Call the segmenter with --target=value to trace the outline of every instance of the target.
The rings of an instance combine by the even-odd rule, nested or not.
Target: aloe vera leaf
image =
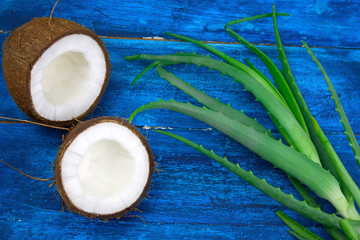
[[[322,130],[319,126],[317,122],[314,118],[311,118],[314,127],[323,145],[333,164],[336,170],[339,174],[339,176],[343,183],[351,193],[355,200],[358,205],[360,206],[360,191],[358,187],[342,163],[332,146]]]
[[[220,111],[224,114],[228,116],[232,116],[247,126],[252,127],[256,130],[265,133],[274,138],[276,138],[272,134],[270,130],[266,129],[259,123],[256,120],[249,117],[241,111],[234,110],[228,103],[228,105],[224,104],[217,99],[212,98],[205,93],[198,90],[189,84],[178,78],[174,75],[166,71],[159,66],[160,61],[154,61],[139,74],[133,81],[132,85],[136,83],[139,79],[142,76],[149,70],[155,66],[157,66],[156,69],[160,77],[161,77],[168,81],[169,83],[178,88],[188,95],[192,97],[205,106],[216,111]],[[161,61],[161,65],[165,65],[167,64]]]
[[[132,87],[145,73],[155,66],[159,64],[159,61],[155,61],[153,62],[142,71],[141,73],[137,75],[131,84]]]
[[[322,73],[330,91],[336,106],[336,110],[339,114],[341,121],[342,124],[345,130],[345,134],[347,135],[350,145],[355,155],[355,158],[357,162],[358,166],[360,166],[360,148],[355,136],[349,123],[344,110],[337,94],[325,70],[311,49],[307,44],[306,42],[302,41],[309,54],[310,54],[312,58],[315,62]]]
[[[258,73],[258,74],[264,76],[262,77],[268,81],[271,81],[259,70],[248,60],[244,58],[244,59],[250,67],[251,68]],[[280,128],[280,132],[281,134],[284,138],[287,143],[292,146],[293,144],[285,131],[282,131]],[[273,118],[271,114],[269,114],[271,119],[275,124],[277,126],[279,125],[278,121],[274,118]],[[299,184],[297,184],[298,190],[305,192],[305,190],[300,190],[300,188],[301,188]],[[292,181],[291,178],[290,180]]]
[[[131,84],[132,87],[146,72],[147,72],[154,67],[160,64],[160,62],[160,61],[155,61],[153,62],[141,71],[135,78]],[[164,61],[162,62],[161,63],[161,65],[164,65],[171,64]]]
[[[191,58],[205,58],[213,60],[213,59],[208,56],[206,56],[200,55],[194,52],[192,53],[186,53],[180,52],[182,53],[178,53],[169,55],[156,56],[162,59],[159,64],[161,66],[166,65],[170,65],[171,61],[167,59],[165,61],[163,58],[167,56],[171,56],[172,58],[176,57],[187,58],[193,59]],[[294,145],[291,139],[286,131],[281,125],[279,121],[269,112],[268,113],[271,119],[274,123],[281,134],[289,145],[293,146]],[[134,59],[132,58],[141,55],[135,55],[137,56],[133,56],[125,57],[125,59],[130,60]],[[179,64],[183,62],[179,61],[172,59],[173,63],[171,64]],[[211,66],[207,66],[210,70],[215,70]],[[157,55],[145,55],[146,57],[150,56],[153,57]],[[186,65],[190,64],[189,62],[185,62]],[[240,72],[241,74],[245,74],[246,73]],[[286,110],[290,110],[286,107],[285,106]],[[224,75],[226,74],[222,73],[220,74]],[[144,55],[142,55],[140,56],[144,56]]]
[[[349,221],[350,220],[345,219],[341,219],[340,222],[340,226],[344,233],[347,238],[353,240],[359,240],[360,238],[359,234],[356,231]]]
[[[316,133],[311,121],[312,116],[308,107],[298,87],[294,77],[291,71],[291,69],[287,59],[286,54],[283,48],[278,29],[276,21],[276,17],[273,15],[274,27],[276,42],[279,54],[279,56],[283,69],[283,73],[288,84],[299,106],[307,126],[310,137],[319,154],[320,159],[323,166],[327,169],[340,181],[339,175],[336,171],[319,138]],[[348,197],[348,189],[341,182],[341,186],[346,196]],[[275,12],[275,6],[273,6],[273,13]]]
[[[289,227],[295,232],[306,239],[311,240],[322,240],[322,238],[321,238],[312,232],[305,228],[305,227],[298,223],[294,220],[281,211],[279,209],[276,213],[277,216]]]
[[[308,130],[305,121],[295,97],[292,93],[289,86],[281,72],[268,56],[259,49],[243,38],[235,32],[229,28],[226,28],[226,31],[233,37],[258,56],[264,63],[267,67],[274,79],[278,87],[280,92],[287,102],[289,107],[299,123],[302,126],[306,133],[308,133]]]
[[[265,64],[274,78],[275,81],[278,87],[280,92],[283,96],[289,105],[293,113],[300,124],[304,129],[307,133],[307,127],[298,105],[288,85],[281,72],[266,54],[265,54],[259,49],[250,43],[231,29],[228,26],[238,23],[249,21],[253,20],[272,16],[277,14],[273,12],[273,14],[265,14],[252,17],[248,18],[244,18],[237,21],[234,21],[225,25],[225,30],[233,37],[241,43],[251,51],[255,53]]]
[[[176,34],[170,33],[166,33],[167,35],[183,40],[183,41],[187,41],[197,45],[207,50],[216,55],[233,66],[248,74],[255,79],[265,88],[274,95],[275,98],[280,102],[289,110],[291,110],[283,97],[272,83],[266,78],[264,78],[255,71],[244,64],[228,55],[221,51],[205,43],[188,37]]]
[[[302,197],[311,207],[316,207],[314,208],[320,207],[320,205],[316,203],[315,198],[312,196],[310,194],[298,180],[293,178],[289,176],[289,178],[291,182],[296,189]]]
[[[288,85],[290,86],[290,84],[295,82],[294,76],[293,75],[284,50],[279,33],[279,32],[276,19],[275,10],[275,5],[273,5],[273,14],[272,14],[274,30],[275,34],[276,43],[279,55],[279,58],[281,62],[283,69],[282,74],[283,72],[286,81],[288,81]]]
[[[301,184],[295,179],[289,176],[289,178],[290,180],[303,198],[310,206],[316,207],[317,205],[314,199],[313,198]],[[202,56],[195,53],[181,53],[182,56]],[[254,128],[256,129],[256,124],[253,124]],[[229,112],[229,114],[234,114],[231,112]],[[203,92],[197,91],[201,93]],[[174,75],[173,76],[176,78]],[[272,119],[274,120],[273,117]],[[162,64],[164,64],[163,62]],[[226,104],[225,106],[227,106]],[[208,105],[207,107],[209,107]],[[282,134],[284,134],[283,132]]]
[[[267,80],[265,81],[271,82],[262,72],[251,63],[248,59],[244,58],[244,60],[249,66],[249,67],[255,71],[265,79]]]
[[[323,144],[324,140],[320,140],[317,132],[320,128],[316,130],[312,120],[313,118],[303,98],[297,85],[294,77],[292,74],[284,49],[283,49],[278,29],[277,27],[276,18],[273,14],[274,26],[276,40],[280,58],[283,68],[284,75],[299,105],[305,120],[307,126],[309,130],[310,136],[319,154],[323,166],[327,169],[337,178],[340,183],[344,193],[347,198],[350,199],[351,195],[350,191],[346,185],[341,178],[334,165],[332,160],[328,154],[326,148]],[[312,56],[314,60],[314,56],[317,63],[321,65],[313,53]],[[328,141],[325,135],[322,137]],[[273,13],[275,12],[275,7],[273,7]],[[312,49],[307,48],[309,52]],[[325,72],[322,66],[322,72]],[[307,47],[306,42],[304,42]]]
[[[291,146],[293,146],[294,145],[291,139],[288,135],[288,134],[281,126],[280,122],[269,112],[268,113],[271,119],[274,123],[281,134],[284,138],[287,143]],[[192,53],[185,53],[181,52],[181,53],[172,54],[172,56],[192,57],[205,57],[203,56],[198,54],[194,52]],[[288,106],[284,101],[283,103],[285,108],[290,112],[292,112],[291,111]],[[166,63],[162,61],[159,65],[167,65],[171,64],[168,60],[167,63]],[[180,62],[174,62],[174,64],[178,64]],[[205,56],[207,57],[211,58],[209,56]]]
[[[288,84],[299,106],[306,123],[310,137],[319,155],[322,164],[324,168],[328,169],[336,178],[340,182],[341,188],[348,199],[349,199],[351,194],[347,188],[342,182],[338,173],[332,163],[324,147],[321,142],[311,121],[312,115],[297,85],[294,77],[292,74],[289,63],[288,63],[284,49],[283,49],[276,21],[276,17],[273,16],[275,33],[276,43],[278,47],[279,55],[283,69],[283,73]],[[272,11],[275,12],[275,6]]]
[[[238,164],[234,164],[226,159],[221,157],[217,155],[212,151],[210,151],[195,143],[187,139],[172,133],[165,131],[157,130],[153,130],[155,131],[164,134],[182,142],[197,150],[220,164],[230,171],[261,191],[280,203],[281,204],[290,209],[314,221],[330,227],[336,228],[340,228],[339,222],[340,218],[335,215],[331,215],[322,211],[318,208],[314,208],[309,206],[305,201],[300,201],[294,198],[292,194],[287,194],[281,191],[281,189],[273,186],[267,183],[265,179],[260,179],[254,175],[251,171],[247,171],[241,168]]]
[[[234,31],[225,25],[225,29],[229,34],[255,54],[262,60],[267,67],[274,79],[278,87],[280,92],[285,99],[291,109],[292,112],[303,128],[307,133],[307,127],[306,125],[298,104],[289,87],[281,72],[269,57],[258,48],[249,42]],[[266,15],[267,18],[273,15]]]
[[[255,120],[250,118],[240,111],[238,111],[230,107],[230,105],[226,105],[218,101],[218,99],[214,99],[209,96],[203,92],[198,90],[174,75],[168,72],[159,66],[158,65],[156,69],[160,76],[176,87],[195,99],[202,104],[212,110],[221,112],[226,116],[234,118],[249,127],[253,127],[257,131],[268,134],[269,136],[274,138],[271,133],[271,131],[264,128]],[[310,206],[315,207],[319,207],[315,200],[298,180],[295,179],[290,176],[288,176],[290,180],[295,187],[303,198]],[[249,62],[250,66],[252,64]]]
[[[302,197],[310,206],[315,207],[320,207],[316,202],[314,197],[309,194],[309,193],[299,181],[289,176],[288,176],[290,181],[297,190]],[[248,60],[245,57],[244,59],[246,63],[254,70],[258,72],[258,74],[262,75],[264,79],[265,78],[267,77],[259,70]]]
[[[135,55],[126,57],[127,60],[137,59],[141,59],[165,61],[172,61],[175,63],[179,63],[194,64],[198,66],[204,66],[218,71],[224,75],[230,76],[234,81],[239,82],[249,91],[254,95],[259,102],[261,102],[268,112],[276,121],[274,122],[280,132],[285,131],[296,149],[303,153],[315,162],[320,163],[316,150],[309,137],[290,112],[288,112],[284,106],[266,89],[249,75],[230,65],[224,62],[218,61],[206,56],[189,56],[187,55],[183,56],[180,54],[174,55]]]
[[[269,113],[271,120],[274,122],[278,129],[281,134],[289,145],[293,146],[293,144],[287,133],[283,128],[279,127],[280,125],[279,121],[278,121]],[[185,53],[181,52],[181,53],[172,54],[171,56],[175,56],[190,57],[205,57],[194,52],[192,53]],[[181,62],[172,62],[172,63],[169,61],[157,61],[159,66],[169,65],[174,64],[178,64]],[[142,71],[142,73],[148,71],[150,66],[153,67],[154,66],[156,66],[152,64],[151,63],[149,67]],[[129,60],[129,57],[125,57],[125,59]],[[287,106],[287,110],[289,110],[288,108]]]
[[[325,227],[326,230],[329,234],[334,240],[347,240],[346,236],[338,229],[327,227]]]
[[[315,208],[320,208],[321,206],[316,202],[314,197],[310,195],[308,191],[304,187],[298,180],[293,178],[289,176],[289,178],[291,182],[308,205]],[[333,239],[338,240],[346,240],[345,236],[339,230],[335,229],[325,226],[323,226],[327,232],[331,235]]]
[[[219,101],[217,98],[215,99],[211,97],[204,92],[197,89],[186,82],[165,70],[161,67],[157,65],[156,70],[160,76],[174,86],[181,90],[188,95],[192,97],[205,106],[210,109],[220,112],[229,117],[231,117],[237,120],[248,127],[252,127],[259,132],[267,134],[272,137],[275,138],[271,133],[271,131],[265,128],[259,123],[256,120],[249,117],[241,111],[236,110],[229,105],[231,104],[225,104]]]
[[[304,113],[305,119],[308,126],[309,132],[313,143],[316,148],[323,166],[324,168],[329,170],[332,175],[337,179],[344,194],[348,200],[349,201],[353,201],[353,197],[351,193],[347,187],[343,182],[340,176],[332,162],[322,142],[316,132],[315,128],[312,123],[311,118],[313,118],[305,103]],[[303,99],[301,95],[299,95],[302,99]],[[324,137],[326,138],[325,134]]]
[[[331,229],[331,231],[328,230],[328,232],[334,240],[348,240],[340,230],[335,229],[327,227],[327,229]],[[299,240],[308,240],[308,239],[303,237],[295,232],[296,231],[288,230],[288,233],[294,237],[295,238]]]
[[[267,13],[269,14],[263,14],[249,17],[245,17],[241,19],[235,20],[233,20],[226,24],[225,27],[226,27],[236,24],[249,21],[255,20],[263,18],[270,17],[272,16],[272,13]],[[290,14],[284,13],[276,13],[276,16],[290,16]]]
[[[335,178],[318,164],[312,161],[303,154],[264,134],[258,132],[252,128],[246,126],[233,119],[227,117],[221,113],[209,109],[205,107],[197,107],[189,103],[181,103],[174,100],[167,101],[159,100],[159,101],[146,104],[134,111],[129,118],[130,123],[139,112],[151,109],[166,109],[182,113],[190,116],[210,125],[235,140],[249,149],[278,168],[281,169],[307,186],[319,196],[331,202],[334,207],[339,211],[342,216],[353,219],[360,219],[359,215],[349,216],[347,210],[349,203],[341,191],[339,184]]]
[[[190,146],[216,161],[238,176],[264,193],[271,197],[275,200],[292,210],[308,218],[323,224],[324,222],[313,219],[311,214],[307,215],[309,211],[314,210],[323,214],[324,212],[318,207],[311,206],[304,201],[300,201],[296,199],[291,195],[285,193],[280,190],[280,188],[276,188],[269,184],[263,179],[258,179],[250,170],[250,172],[243,170],[237,163],[237,167],[240,167],[239,172],[236,173],[228,168],[226,164],[223,164],[223,161],[228,162],[227,158],[218,159],[222,158],[216,155],[213,151],[209,151],[205,149],[200,145],[198,145],[184,138],[169,132],[158,130],[153,130],[155,131],[171,137],[180,141]],[[346,240],[345,236],[339,231],[337,226],[324,225],[326,229],[332,237],[336,240]],[[350,221],[354,224],[359,224],[359,221]],[[332,218],[336,215],[327,214]],[[298,210],[301,208],[305,208],[307,210]],[[230,161],[229,165],[233,165]],[[317,218],[320,216],[314,216]],[[334,218],[335,222],[337,220]]]

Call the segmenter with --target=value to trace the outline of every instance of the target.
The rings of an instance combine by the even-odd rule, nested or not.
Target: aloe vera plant
[[[149,55],[141,54],[125,57],[126,60],[142,59],[154,61],[136,77],[132,85],[149,70],[155,67],[158,75],[199,102],[204,107],[198,107],[189,103],[182,103],[174,100],[151,102],[135,110],[129,118],[130,123],[136,115],[143,111],[151,109],[167,109],[188,115],[206,123],[245,146],[262,158],[285,172],[305,201],[300,201],[258,178],[251,171],[247,172],[239,166],[193,142],[175,134],[163,131],[156,131],[178,140],[199,151],[220,164],[233,173],[290,209],[310,219],[323,225],[334,239],[350,239],[357,238],[360,231],[360,217],[355,204],[360,205],[360,190],[347,171],[307,106],[297,86],[281,42],[280,36],[276,21],[276,16],[289,16],[284,13],[276,13],[274,6],[272,13],[254,16],[232,21],[225,25],[225,30],[232,36],[260,58],[269,70],[275,82],[275,85],[249,61],[245,60],[249,66],[222,52],[210,45],[191,38],[171,33],[166,33],[173,37],[196,44],[221,58],[224,62],[215,59],[209,56],[203,56],[196,53],[176,53],[169,55]],[[181,63],[193,64],[215,70],[232,78],[235,82],[239,82],[263,105],[287,144],[275,138],[270,131],[241,111],[236,110],[229,105],[225,104],[201,91],[164,69],[165,65],[172,65]],[[231,25],[272,16],[274,25],[275,37],[282,67],[282,72],[268,56],[230,28]],[[358,163],[360,149],[334,88],[319,61],[305,42],[303,42],[305,47],[321,71],[328,85],[342,122]],[[276,213],[292,230],[288,233],[299,239],[321,239],[281,212]],[[307,191],[304,185],[320,197],[330,202],[338,212],[331,214],[325,213]]]

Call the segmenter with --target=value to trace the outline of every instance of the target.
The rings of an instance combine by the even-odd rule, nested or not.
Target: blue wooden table
[[[154,173],[149,196],[127,217],[107,222],[99,220],[90,220],[62,209],[62,202],[54,187],[48,187],[49,183],[36,181],[23,176],[6,165],[0,164],[0,239],[293,239],[286,231],[288,229],[273,212],[281,210],[324,238],[330,238],[321,226],[286,209],[279,204],[198,152],[172,139],[151,130],[160,127],[186,137],[241,165],[288,193],[295,191],[284,174],[232,140],[203,123],[181,114],[163,110],[153,110],[139,114],[135,119],[134,123],[148,139],[160,171]],[[88,118],[103,116],[118,116],[127,119],[135,109],[151,101],[173,98],[180,101],[194,101],[157,76],[156,71],[150,71],[135,86],[129,87],[132,80],[149,63],[141,61],[125,62],[124,56],[140,53],[165,54],[181,51],[208,54],[203,50],[189,43],[170,40],[163,32],[172,32],[211,42],[219,49],[239,59],[247,58],[268,76],[265,66],[251,53],[225,33],[223,26],[231,20],[271,12],[273,1],[262,0],[216,1],[151,0],[145,1],[79,1],[61,0],[55,9],[54,16],[73,20],[89,28],[101,37],[110,54],[112,69],[109,85],[99,105]],[[359,171],[322,75],[301,44],[301,40],[306,40],[326,69],[340,97],[356,136],[360,136],[360,5],[357,0],[344,0],[290,1],[276,1],[277,10],[292,16],[278,18],[278,25],[292,69],[301,90],[311,110],[356,182],[360,183]],[[52,166],[65,131],[24,124],[0,124],[0,159],[35,177],[49,178],[53,176]],[[261,124],[277,133],[265,110],[251,95],[230,79],[207,69],[181,65],[166,68],[207,93],[258,119]],[[55,2],[44,0],[33,1],[3,0],[0,4],[0,43],[4,42],[13,29],[36,17],[49,16]],[[239,33],[266,53],[280,66],[274,39],[271,19],[263,19],[233,27]],[[0,77],[0,116],[28,119],[15,104],[7,91],[1,70]],[[152,37],[166,38],[158,41]],[[332,211],[325,202],[325,209]]]

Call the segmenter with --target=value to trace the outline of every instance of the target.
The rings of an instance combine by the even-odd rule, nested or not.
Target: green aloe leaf
[[[349,220],[345,219],[341,219],[340,222],[340,226],[344,233],[347,238],[348,239],[355,240],[359,240],[360,238],[359,234],[357,232],[351,224]]]
[[[297,234],[305,239],[312,240],[322,240],[322,238],[321,238],[301,225],[291,218],[281,211],[280,210],[276,212],[276,215],[289,227]]]
[[[285,71],[286,76],[286,80],[300,108],[300,110],[304,119],[310,135],[311,139],[315,146],[320,157],[321,162],[323,166],[327,169],[340,181],[339,175],[336,171],[319,138],[316,133],[311,121],[312,116],[306,104],[291,72],[290,67],[287,61],[285,52],[284,52],[276,23],[276,18],[272,17],[275,19],[274,26],[277,43],[280,47],[280,56],[282,60],[282,65],[285,65],[285,69],[290,69],[290,71]],[[226,27],[226,31],[232,36],[254,53],[263,61],[274,78],[275,79],[280,79],[284,77],[281,72],[268,56],[265,55],[261,50],[254,46],[232,30]],[[344,184],[341,183],[342,187],[346,196],[349,196],[349,192]],[[274,16],[269,14],[267,15],[263,15],[263,17]],[[242,20],[244,21],[238,21],[241,22],[248,20],[246,19]]]
[[[280,92],[285,99],[291,109],[292,112],[300,124],[306,132],[308,132],[306,124],[301,112],[300,108],[287,82],[281,72],[269,57],[263,52],[258,48],[249,42],[234,31],[228,27],[230,25],[225,25],[225,29],[229,34],[255,54],[262,60],[267,67],[274,79],[278,87]],[[264,14],[256,16],[253,17],[240,19],[235,23],[240,23],[248,21],[272,16],[272,14]],[[235,24],[234,21],[231,25]],[[285,15],[279,15],[282,16],[287,16]]]
[[[260,19],[268,17],[271,17],[273,13],[269,13],[267,14],[263,14],[249,17],[245,17],[241,19],[235,20],[233,20],[225,25],[225,27],[231,26],[232,25],[241,23],[254,20]],[[284,13],[276,13],[276,16],[290,16],[290,14]]]
[[[248,74],[255,79],[265,88],[274,95],[275,98],[280,102],[288,109],[289,109],[289,107],[286,102],[282,95],[280,94],[276,88],[267,78],[263,78],[263,75],[259,75],[258,72],[255,71],[239,61],[233,58],[221,51],[210,45],[200,41],[191,38],[176,34],[170,33],[165,33],[168,35],[186,41],[193,43],[207,50],[221,58],[233,66]]]
[[[255,96],[258,101],[262,103],[272,118],[276,120],[275,123],[280,133],[285,132],[290,139],[296,149],[306,155],[315,162],[320,163],[316,150],[309,137],[291,113],[266,89],[249,75],[230,65],[224,62],[218,61],[206,56],[195,56],[175,54],[173,55],[135,55],[126,57],[127,60],[137,59],[141,59],[165,61],[172,61],[175,63],[179,63],[194,64],[198,66],[204,66],[218,71],[224,75],[230,76],[235,81],[239,82],[244,85],[245,89],[251,92]]]
[[[350,125],[343,108],[339,98],[325,70],[311,49],[307,44],[307,43],[303,41],[303,43],[308,52],[311,56],[312,58],[315,62],[322,73],[330,91],[336,106],[336,110],[339,114],[341,121],[341,122],[345,129],[345,133],[347,136],[355,156],[358,166],[360,166],[360,148],[355,136]]]
[[[326,136],[322,130],[319,126],[317,122],[314,118],[311,118],[314,127],[331,161],[336,170],[339,174],[339,177],[341,181],[347,188],[350,192],[354,198],[357,204],[360,206],[360,191],[358,187],[348,172],[333,148]]]
[[[148,66],[139,74],[137,75],[131,84],[132,87],[145,73],[151,69],[156,66],[160,63],[159,61],[155,61],[153,62]]]
[[[316,208],[320,208],[320,205],[316,203],[315,199],[309,192],[298,180],[293,178],[289,176],[288,176],[291,182],[296,189],[305,201],[311,206]]]
[[[280,188],[277,188],[267,183],[265,179],[260,179],[257,177],[250,171],[249,172],[241,168],[238,164],[234,164],[226,159],[221,157],[217,155],[212,151],[210,151],[195,143],[187,139],[172,133],[158,130],[153,130],[155,131],[164,134],[180,141],[199,151],[200,152],[209,157],[223,166],[231,172],[238,176],[261,191],[280,203],[292,210],[314,221],[330,227],[336,228],[340,228],[339,222],[340,218],[335,215],[331,215],[324,212],[317,208],[310,207],[305,201],[300,201],[294,198],[292,194],[287,194],[281,191]]]
[[[342,192],[337,181],[329,172],[325,170],[318,164],[312,161],[304,155],[272,138],[240,123],[234,119],[228,117],[221,113],[213,111],[205,107],[197,107],[189,103],[181,103],[174,100],[166,101],[160,100],[157,102],[153,102],[140,107],[131,114],[129,121],[132,122],[134,116],[143,111],[151,109],[166,109],[182,113],[188,115],[208,124],[240,143],[264,159],[268,161],[278,168],[281,169],[291,176],[297,179],[315,192],[319,196],[330,201],[333,205],[344,217],[354,219],[360,219],[358,215],[350,215],[347,211],[349,204]]]
[[[270,131],[262,127],[257,121],[246,116],[242,111],[238,111],[230,107],[230,105],[226,105],[222,103],[217,99],[212,98],[203,92],[198,90],[187,83],[183,81],[174,75],[166,71],[158,65],[156,69],[160,76],[166,80],[171,84],[183,91],[187,94],[192,97],[205,106],[212,110],[220,112],[229,117],[235,118],[237,120],[249,127],[253,127],[257,131],[268,134],[269,136],[273,137]],[[297,180],[289,176],[289,178],[292,183],[306,202],[313,207],[319,207],[315,200],[309,193],[307,189]]]
[[[269,136],[274,137],[271,133],[271,131],[265,128],[259,123],[256,120],[249,117],[241,111],[236,110],[229,105],[231,104],[225,104],[219,101],[217,98],[215,99],[211,97],[204,92],[199,90],[192,86],[188,83],[177,77],[173,74],[168,72],[161,67],[157,65],[156,70],[160,76],[174,86],[181,90],[188,95],[195,99],[200,103],[212,110],[220,112],[229,117],[231,117],[237,120],[248,127],[252,127],[256,130],[262,133],[268,134]]]
[[[307,126],[310,137],[319,155],[322,165],[327,169],[337,178],[340,183],[345,195],[348,199],[352,198],[351,194],[341,179],[326,150],[317,134],[314,126],[311,120],[313,117],[299,89],[293,75],[284,50],[277,25],[275,13],[275,6],[273,6],[273,17],[275,37],[280,59],[282,65],[285,78],[299,106]]]
[[[255,71],[265,79],[266,79],[266,81],[270,82],[270,80],[257,68],[247,59],[245,57],[244,60],[249,66],[251,68]]]

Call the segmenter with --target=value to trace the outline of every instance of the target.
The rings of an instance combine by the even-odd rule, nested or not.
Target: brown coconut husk
[[[145,198],[150,188],[151,181],[154,170],[155,164],[154,157],[151,150],[149,145],[145,138],[134,126],[127,122],[123,119],[112,117],[101,117],[81,122],[67,134],[62,144],[59,149],[55,163],[55,182],[57,186],[58,191],[68,209],[69,210],[77,213],[91,219],[95,218],[102,219],[106,221],[115,218],[119,218],[123,216],[127,213],[133,210],[140,204],[141,200]],[[126,127],[130,130],[139,138],[146,150],[148,154],[149,158],[149,174],[147,182],[144,188],[142,193],[139,197],[132,205],[125,209],[121,211],[116,213],[103,215],[86,212],[74,205],[64,189],[64,188],[61,176],[61,171],[62,159],[66,151],[69,146],[74,140],[78,135],[90,127],[103,122],[113,122],[121,125]]]
[[[110,76],[110,61],[108,53],[103,43],[97,35],[88,29],[72,21],[60,18],[52,18],[44,17],[42,18],[36,18],[18,28],[8,37],[3,45],[3,61],[2,63],[5,81],[10,94],[19,108],[31,118],[36,121],[51,125],[62,126],[70,126],[76,123],[76,120],[62,121],[51,121],[40,116],[35,110],[30,93],[31,71],[34,65],[43,53],[58,40],[66,36],[73,34],[83,34],[88,36],[95,40],[101,48],[104,54],[106,63],[106,74],[104,83],[100,94],[88,110],[75,119],[82,119],[90,113],[99,102],[104,92]]]

